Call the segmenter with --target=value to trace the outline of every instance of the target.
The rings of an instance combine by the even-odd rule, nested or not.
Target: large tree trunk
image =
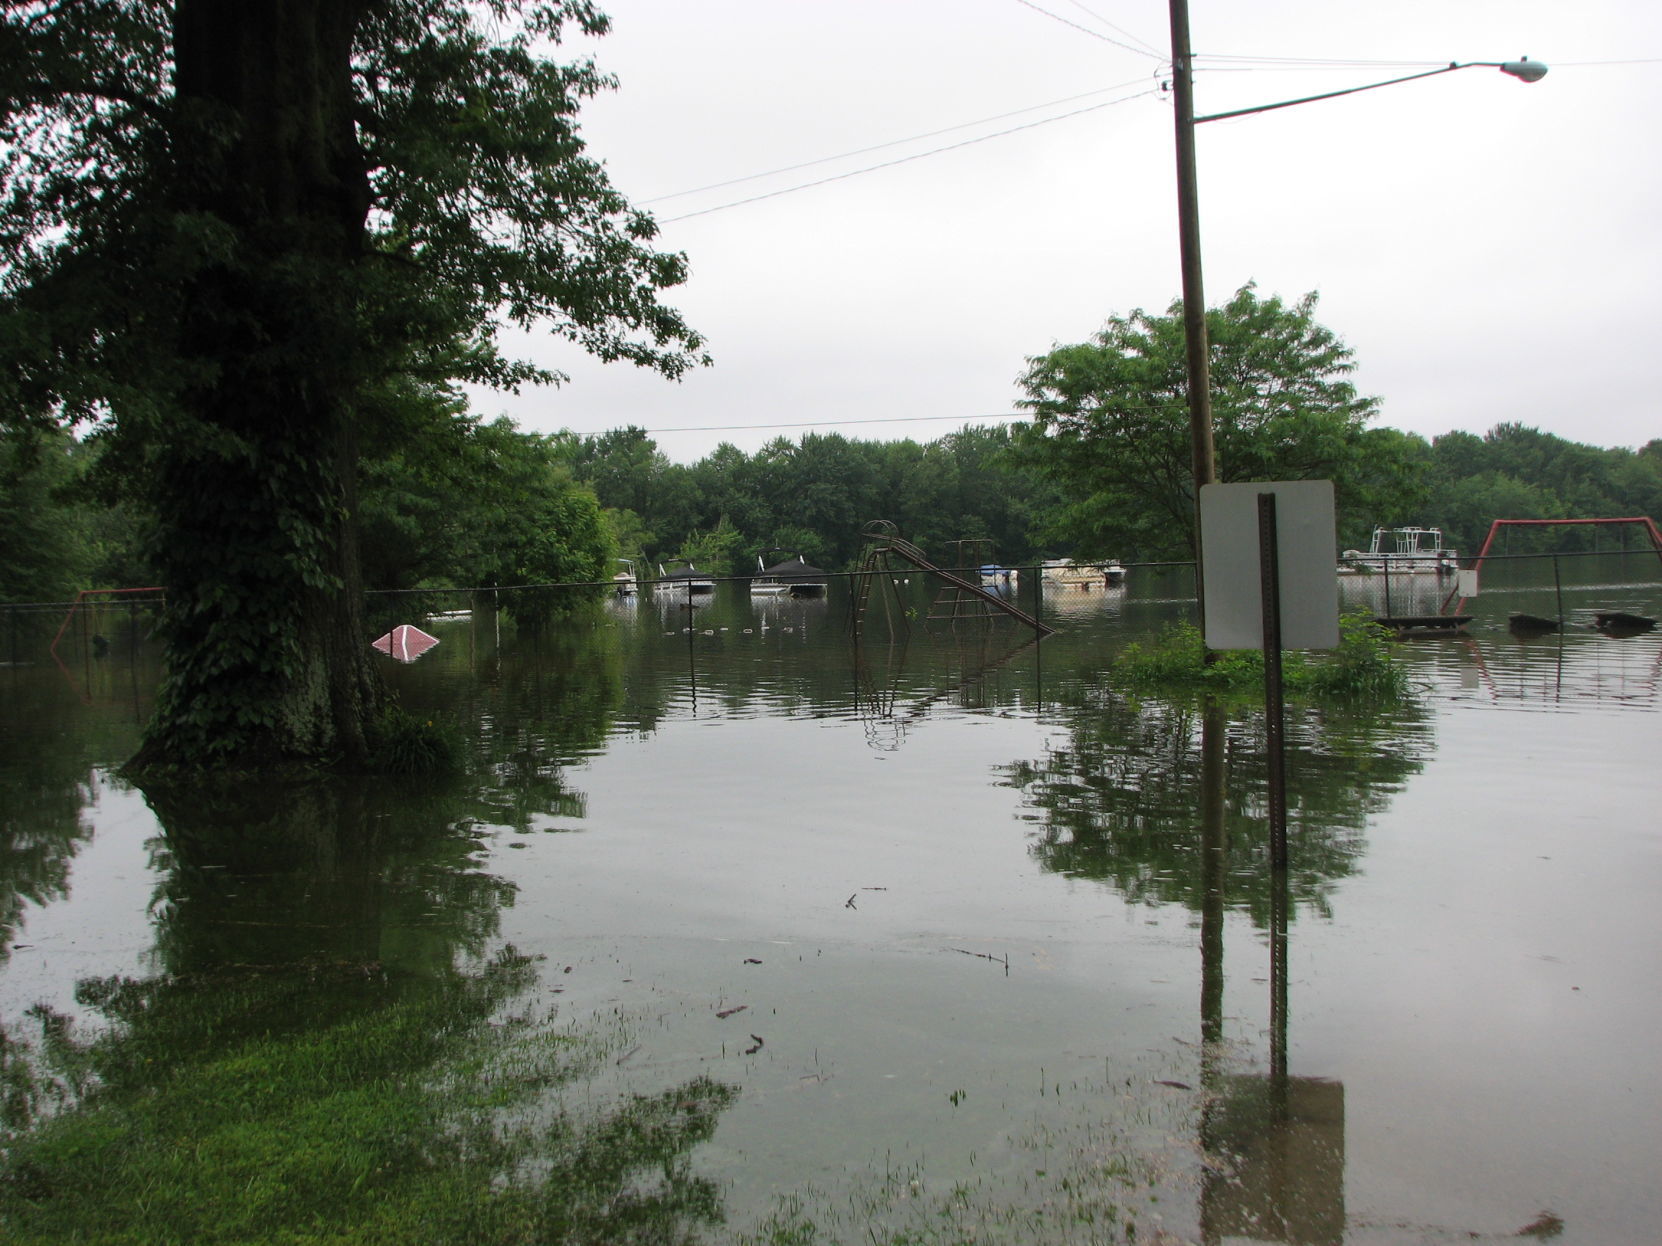
[[[186,265],[180,335],[184,411],[151,465],[160,526],[159,556],[169,597],[167,683],[137,765],[262,767],[293,762],[362,762],[367,731],[384,697],[364,630],[353,518],[355,459],[353,405],[369,349],[358,326],[369,186],[351,112],[350,50],[365,4],[348,0],[178,0],[175,9],[177,100],[171,188]]]

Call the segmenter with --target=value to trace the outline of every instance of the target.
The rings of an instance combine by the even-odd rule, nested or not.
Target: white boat
[[[620,558],[616,560],[623,564],[627,569],[616,574],[612,578],[615,593],[619,596],[629,596],[635,594],[639,587],[634,568],[634,564],[631,560]]]
[[[1109,560],[1104,563],[1077,563],[1070,559],[1051,559],[1042,563],[1040,569],[1042,583],[1049,586],[1089,589],[1122,583],[1126,577],[1126,569],[1116,560]]]
[[[1349,549],[1341,553],[1338,571],[1342,574],[1432,574],[1449,577],[1458,570],[1458,556],[1453,549],[1444,547],[1442,530],[1432,527],[1406,526],[1394,528],[1376,527],[1373,531],[1368,551]]]
[[[668,562],[675,570],[667,570],[664,563],[659,564],[659,579],[654,582],[654,589],[657,593],[683,597],[712,595],[715,590],[714,580],[697,572],[693,563],[685,559],[673,559]]]
[[[754,596],[785,596],[800,597],[823,596],[827,590],[826,574],[822,570],[807,563],[800,553],[782,562],[769,566],[765,565],[762,554],[783,551],[767,550],[757,556],[758,574],[750,580],[750,593]]]

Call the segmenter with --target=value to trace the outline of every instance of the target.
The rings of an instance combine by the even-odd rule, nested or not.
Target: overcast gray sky
[[[818,424],[864,439],[928,439],[1011,412],[1026,358],[1091,336],[1111,314],[1164,309],[1179,292],[1172,109],[1159,87],[1170,71],[1166,0],[606,0],[614,32],[566,50],[591,53],[622,85],[586,110],[583,132],[619,187],[662,222],[661,246],[688,253],[693,278],[670,298],[707,337],[715,364],[676,384],[623,365],[600,366],[547,339],[513,344],[572,375],[561,389],[475,396],[481,413],[506,413],[531,432],[644,426],[672,459],[690,463],[726,440],[747,451]],[[1359,387],[1384,399],[1381,423],[1430,436],[1515,420],[1590,444],[1636,446],[1661,435],[1658,279],[1662,274],[1662,6],[1651,0],[1260,0],[1190,0],[1201,115],[1373,82],[1453,61],[1543,60],[1552,72],[1532,86],[1482,67],[1199,128],[1199,187],[1207,302],[1215,306],[1245,281],[1288,299],[1319,290],[1319,318],[1356,349]]]

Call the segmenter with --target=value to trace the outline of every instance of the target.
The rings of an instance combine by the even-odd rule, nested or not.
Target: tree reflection
[[[460,956],[478,956],[497,932],[499,910],[513,901],[514,885],[484,870],[487,841],[474,816],[476,804],[467,782],[361,782],[318,780],[255,787],[243,782],[209,780],[147,787],[146,794],[162,831],[150,844],[153,865],[162,876],[151,908],[157,919],[155,954],[160,972],[175,975],[266,965],[320,964],[395,967],[414,972],[444,972]]]
[[[1190,701],[1135,700],[1103,685],[1092,685],[1060,708],[1066,734],[1043,758],[1010,766],[1007,782],[1021,790],[1041,825],[1031,851],[1047,870],[1109,882],[1134,904],[1180,904],[1201,912],[1209,889],[1202,831],[1202,710]],[[1367,822],[1420,767],[1429,744],[1429,718],[1422,706],[1410,704],[1370,716],[1303,706],[1289,707],[1286,726],[1292,899],[1324,911],[1333,884],[1354,870]],[[1261,926],[1269,921],[1269,849],[1263,825],[1267,807],[1262,711],[1237,706],[1230,710],[1224,738],[1223,893],[1232,907],[1246,908]]]
[[[40,906],[65,896],[72,859],[93,834],[87,811],[98,799],[99,784],[93,759],[109,738],[117,749],[131,733],[101,717],[93,720],[91,732],[83,722],[86,715],[75,701],[63,695],[56,671],[39,668],[7,673],[5,695],[7,713],[0,722],[0,963],[5,960],[31,905]]]
[[[1344,1239],[1345,1108],[1342,1083],[1289,1073],[1288,925],[1297,903],[1325,911],[1333,885],[1356,868],[1367,822],[1420,767],[1429,745],[1429,715],[1413,702],[1376,715],[1289,706],[1286,718],[1289,869],[1272,869],[1267,828],[1267,767],[1262,710],[1185,701],[1134,700],[1096,684],[1063,709],[1065,735],[1041,762],[1013,766],[1010,779],[1043,818],[1032,852],[1049,869],[1110,882],[1134,903],[1185,905],[1199,914],[1202,1109],[1197,1141],[1203,1156],[1197,1213],[1201,1243],[1213,1244],[1240,1237],[1294,1243],[1337,1243]],[[1245,909],[1269,933],[1269,1049],[1266,1073],[1228,1072],[1244,1055],[1224,1040],[1224,918],[1227,908]]]
[[[19,772],[23,768],[6,767],[0,777],[0,796],[5,796],[6,811],[0,821],[0,962],[4,962],[23,923],[28,906],[41,906],[66,894],[70,863],[80,846],[90,837],[91,829],[82,812],[95,796],[92,776],[84,770],[78,776],[49,776]]]
[[[508,654],[492,652],[469,679],[431,679],[425,671],[397,672],[402,700],[409,706],[462,724],[471,744],[476,777],[469,814],[477,820],[519,832],[531,831],[542,817],[580,818],[586,815],[586,797],[568,785],[565,767],[598,749],[609,734],[624,702],[623,662],[617,631],[584,628],[575,623],[569,632],[549,631],[521,639]]]
[[[549,1018],[528,1003],[539,976],[531,959],[491,948],[514,887],[487,870],[471,781],[441,787],[311,781],[255,789],[229,782],[151,786],[146,794],[157,816],[154,967],[149,976],[82,979],[75,993],[83,1019],[37,1008],[38,1039],[0,1049],[0,1075],[12,1113],[0,1135],[0,1226],[9,1241],[77,1240],[94,1228],[127,1240],[287,1240],[684,1242],[722,1218],[719,1190],[692,1170],[690,1152],[710,1136],[736,1090],[706,1077],[581,1113],[565,1111],[559,1090],[605,1054],[595,1041],[553,1032]]]

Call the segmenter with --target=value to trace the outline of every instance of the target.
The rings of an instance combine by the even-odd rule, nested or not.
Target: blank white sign
[[[1338,645],[1338,596],[1334,491],[1331,480],[1218,484],[1203,486],[1200,495],[1205,641],[1213,649],[1262,648],[1263,636],[1258,498],[1263,493],[1275,494],[1282,648],[1289,649],[1326,649]]]

